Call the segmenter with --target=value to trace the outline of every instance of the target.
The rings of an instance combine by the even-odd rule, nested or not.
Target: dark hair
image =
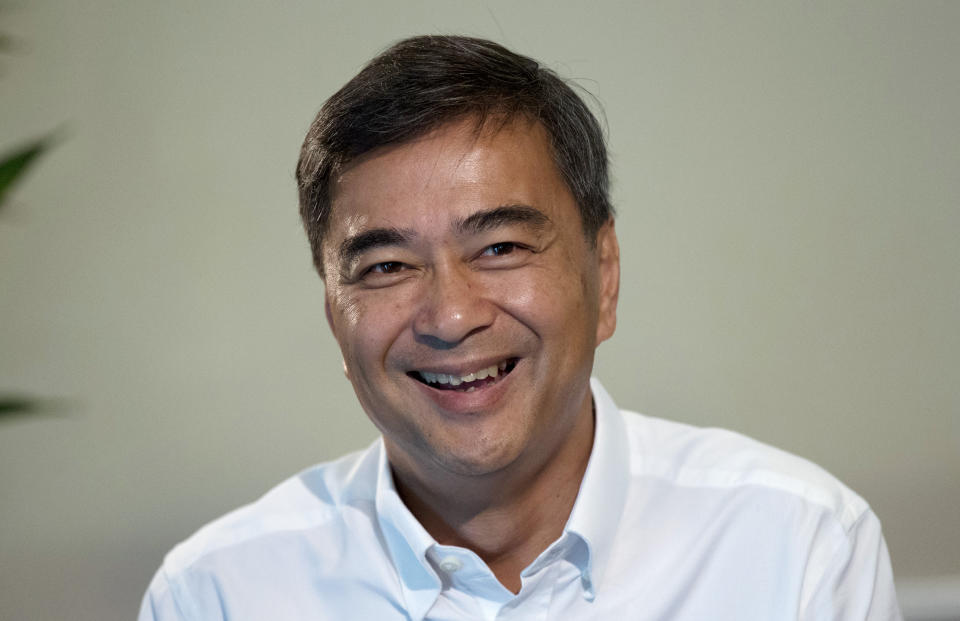
[[[376,57],[323,105],[305,137],[296,171],[299,193],[300,213],[307,232],[316,266],[322,272],[321,245],[330,211],[331,186],[337,171],[354,159],[378,147],[412,140],[443,124],[465,116],[476,116],[478,129],[492,117],[504,124],[521,116],[540,123],[549,134],[555,163],[580,209],[583,228],[589,240],[595,241],[597,231],[614,213],[608,197],[607,153],[601,128],[581,98],[561,78],[532,59],[510,51],[492,41],[460,36],[419,36],[400,41]]]

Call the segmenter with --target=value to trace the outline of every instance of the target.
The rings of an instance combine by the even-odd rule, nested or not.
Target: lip
[[[422,367],[416,370],[421,371],[464,375],[481,368],[498,364],[504,360],[515,360],[514,366],[510,373],[502,376],[496,382],[479,387],[471,392],[437,389],[408,375],[409,380],[415,383],[420,391],[441,410],[448,414],[478,416],[495,408],[513,382],[513,378],[524,361],[519,358],[501,357],[448,366]]]

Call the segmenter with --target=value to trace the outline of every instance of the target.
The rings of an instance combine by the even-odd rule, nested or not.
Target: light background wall
[[[960,3],[435,2],[376,1],[271,3],[26,0],[0,10],[0,30],[21,43],[0,59],[0,147],[61,127],[61,143],[44,159],[0,217],[0,391],[22,391],[63,401],[54,414],[0,422],[0,619],[132,619],[143,590],[166,550],[205,522],[247,501],[302,467],[366,445],[376,434],[356,404],[323,318],[322,295],[298,221],[292,170],[304,132],[322,101],[388,43],[410,34],[449,32],[489,37],[544,61],[593,92],[606,110],[623,256],[619,334],[599,349],[597,373],[623,407],[692,423],[733,428],[820,462],[868,499],[884,524],[896,573],[903,583],[960,575],[960,130]]]

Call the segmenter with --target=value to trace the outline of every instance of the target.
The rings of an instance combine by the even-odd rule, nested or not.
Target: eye
[[[500,243],[493,244],[484,249],[481,254],[484,256],[501,256],[509,254],[513,252],[517,249],[517,245],[512,242],[498,242]]]
[[[388,261],[375,264],[368,268],[365,272],[365,274],[393,274],[402,270],[404,266],[403,263],[396,261]]]
[[[475,259],[477,268],[498,270],[518,268],[525,265],[537,251],[529,245],[513,241],[503,241],[484,246]]]
[[[391,286],[403,282],[416,273],[418,268],[410,263],[398,260],[389,260],[376,262],[360,262],[341,274],[342,281],[346,284],[356,285],[366,288],[378,288]]]

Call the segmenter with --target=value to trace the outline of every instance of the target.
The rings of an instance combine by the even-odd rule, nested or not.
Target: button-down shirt
[[[208,525],[168,554],[144,596],[139,620],[451,620],[455,619],[542,620],[632,619],[647,620],[900,620],[887,551],[876,516],[861,498],[811,463],[729,431],[697,428],[619,410],[597,380],[592,380],[595,415],[594,445],[575,503],[562,534],[522,572],[522,587],[517,595],[503,587],[480,557],[469,549],[438,544],[409,511],[396,492],[382,440],[362,452],[311,468],[283,483],[255,502]]]

